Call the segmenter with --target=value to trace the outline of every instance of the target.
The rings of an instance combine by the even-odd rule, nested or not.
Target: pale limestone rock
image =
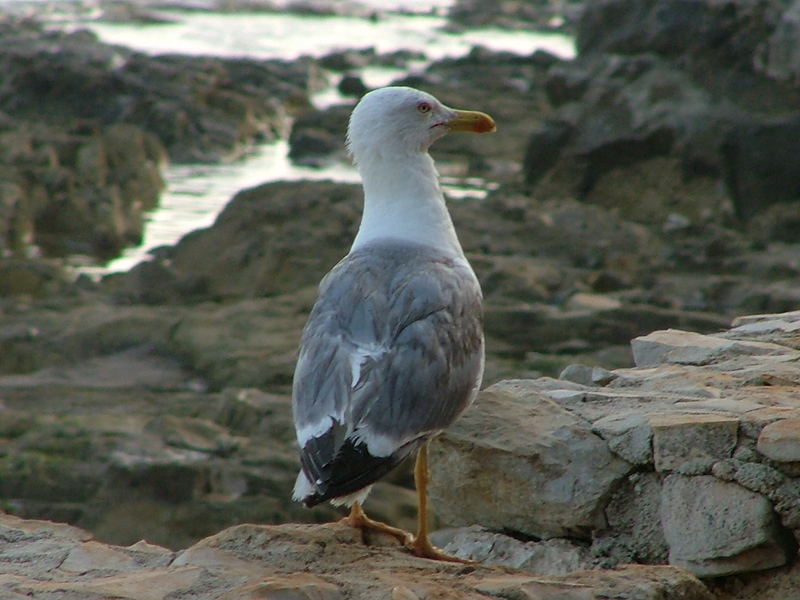
[[[586,536],[594,528],[604,525],[602,513],[603,502],[618,480],[628,472],[630,465],[612,454],[604,441],[592,432],[588,424],[543,395],[535,383],[526,381],[505,381],[484,390],[473,407],[466,412],[457,423],[431,444],[432,477],[430,491],[438,514],[446,524],[453,526],[477,524],[494,529],[506,529],[537,537]]]
[[[478,526],[473,526],[450,530],[446,530],[434,538],[434,543],[441,545],[448,554],[477,561],[489,565],[500,565],[523,570],[542,575],[554,575],[592,568],[593,564],[588,549],[564,539],[523,542],[503,534],[493,532]]]
[[[737,444],[738,419],[716,414],[694,414],[675,413],[651,415],[648,422],[652,429],[654,465],[657,471],[672,471],[677,470],[687,463],[705,463],[709,470],[713,463],[731,456]]]
[[[734,318],[731,324],[732,328],[737,328],[756,323],[761,323],[765,322],[776,323],[780,322],[789,324],[794,323],[800,323],[800,310],[781,313],[762,314],[748,315],[744,315]]]
[[[672,329],[668,329],[635,338],[630,342],[636,367],[646,367],[669,363],[696,365],[703,365],[734,356],[751,356],[799,354],[786,347],[773,343],[729,340],[719,337]]]
[[[88,541],[71,549],[66,558],[59,568],[64,571],[81,574],[97,570],[129,570],[137,567],[137,562],[133,557],[118,549],[114,549],[95,541]]]
[[[593,385],[602,386],[607,384],[612,381],[615,377],[613,373],[603,368],[579,364],[571,364],[564,368],[559,375],[559,379],[569,381],[583,385],[591,386]]]
[[[610,449],[616,454],[630,463],[641,465],[646,465],[653,462],[652,442],[653,434],[647,416],[638,412],[626,411],[625,413],[608,415],[594,422],[592,430],[606,440]]]
[[[615,490],[606,506],[605,511],[609,527],[595,533],[592,546],[593,554],[604,557],[609,564],[632,562],[655,564],[666,563],[668,550],[661,525],[660,515],[661,493],[661,480],[657,473],[633,473]]]
[[[669,564],[687,568],[698,576],[712,577],[747,571],[766,569],[786,564],[788,555],[784,531],[780,529],[769,501],[765,497],[734,484],[721,481],[711,476],[686,477],[672,473],[664,481],[661,508],[661,519],[665,538],[669,548]]]
[[[777,462],[800,462],[800,419],[795,418],[778,421],[768,424],[762,429],[758,439],[757,448],[760,453]]]
[[[466,566],[414,557],[393,538],[377,534],[366,534],[342,524],[314,525],[287,524],[278,526],[238,525],[204,539],[184,551],[173,562],[157,566],[139,558],[145,555],[161,559],[173,553],[143,542],[127,547],[111,546],[92,540],[88,533],[72,527],[41,521],[28,521],[0,514],[0,598],[158,600],[246,600],[263,599],[353,600],[437,598],[501,600],[505,598],[554,598],[576,600],[621,596],[635,600],[712,600],[705,586],[686,571],[667,566],[645,567],[631,565],[612,571],[586,571],[543,577],[511,568],[480,565]],[[57,567],[66,556],[70,566],[80,568],[80,572]],[[135,556],[137,560],[125,560],[125,556]]]

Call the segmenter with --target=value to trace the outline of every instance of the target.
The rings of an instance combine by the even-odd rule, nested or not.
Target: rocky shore
[[[291,485],[295,468],[288,397],[243,389],[215,395],[190,391],[179,366],[140,351],[89,362],[82,368],[42,371],[33,376],[0,377],[6,407],[0,414],[3,434],[12,445],[4,459],[3,496],[37,486],[43,497],[26,507],[6,501],[8,508],[29,512],[58,496],[63,520],[83,520],[99,538],[118,540],[119,546],[98,541],[87,531],[66,525],[0,515],[0,590],[10,597],[49,597],[48,593],[140,599],[291,597],[326,598],[621,598],[636,600],[786,599],[797,587],[797,548],[800,534],[800,312],[738,318],[731,329],[712,336],[677,330],[656,331],[631,342],[636,367],[612,370],[573,364],[557,378],[507,380],[486,388],[461,420],[433,444],[432,497],[443,528],[435,539],[451,553],[478,561],[474,566],[444,564],[413,558],[390,538],[362,537],[346,525],[235,525],[192,544],[190,539],[237,521],[289,521],[301,516],[280,506]],[[413,502],[396,484],[383,482],[369,503],[373,513],[409,525]],[[177,551],[152,543],[158,540],[185,548]],[[138,388],[127,370],[135,363]],[[28,469],[8,472],[13,462]]]
[[[397,82],[424,88],[451,105],[486,110],[498,120],[499,135],[444,140],[434,151],[444,178],[477,177],[486,182],[487,197],[450,200],[456,227],[484,288],[488,355],[485,387],[478,402],[433,448],[433,494],[443,547],[482,564],[461,568],[418,561],[383,539],[360,540],[342,526],[290,524],[334,521],[339,514],[327,506],[308,511],[289,500],[297,465],[288,395],[299,336],[320,277],[346,252],[359,221],[360,187],[334,182],[272,182],[236,193],[211,228],[195,231],[131,270],[96,282],[71,276],[59,258],[76,254],[111,256],[140,237],[144,213],[157,204],[165,161],[220,160],[264,139],[287,138],[295,160],[311,164],[345,160],[341,141],[349,104],[316,111],[309,95],[344,77],[358,90],[358,65],[409,59],[360,50],[293,62],[144,55],[101,43],[85,30],[65,34],[18,17],[0,22],[0,62],[7,77],[0,91],[0,463],[0,587],[10,597],[240,598],[265,597],[349,598],[502,597],[783,600],[799,585],[797,550],[800,533],[800,314],[800,179],[797,175],[798,3],[598,0],[566,20],[575,29],[579,56],[571,62],[543,52],[522,56],[476,48],[466,57],[439,61]],[[368,506],[372,515],[410,529],[416,515],[407,465],[376,486]],[[481,2],[458,2],[451,15],[455,29],[489,19]]]

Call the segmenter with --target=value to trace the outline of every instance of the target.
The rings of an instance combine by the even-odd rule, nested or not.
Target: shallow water
[[[302,55],[321,56],[337,50],[374,47],[379,54],[404,49],[423,52],[426,58],[411,65],[411,71],[423,69],[429,62],[443,58],[463,56],[475,45],[527,55],[541,48],[568,59],[575,54],[572,39],[559,34],[501,30],[492,28],[470,30],[462,33],[446,32],[444,11],[451,2],[444,0],[413,2],[369,0],[366,4],[385,10],[395,8],[422,11],[426,14],[385,13],[377,19],[342,16],[305,16],[270,13],[219,13],[171,10],[158,12],[173,22],[166,24],[127,24],[105,23],[55,14],[49,21],[61,27],[89,27],[105,42],[124,45],[149,54],[176,53],[237,57],[294,59]],[[358,180],[357,173],[350,165],[336,164],[317,169],[293,165],[288,159],[288,146],[285,140],[255,147],[251,154],[233,163],[217,165],[171,165],[165,172],[167,186],[158,208],[149,215],[142,245],[125,251],[121,257],[103,266],[84,266],[79,270],[93,275],[126,270],[147,257],[150,249],[175,242],[187,232],[210,225],[227,201],[240,189],[275,180],[324,179],[353,182]],[[478,180],[444,179],[443,184],[450,197],[479,197],[488,183]],[[385,85],[409,70],[367,67],[359,74],[369,87]],[[319,108],[342,100],[334,85],[312,98]]]

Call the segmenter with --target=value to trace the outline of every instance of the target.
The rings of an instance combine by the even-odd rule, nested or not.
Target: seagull
[[[477,396],[484,368],[484,341],[482,327],[482,296],[479,283],[460,245],[439,184],[437,170],[427,149],[438,139],[452,132],[495,132],[495,121],[483,112],[451,109],[426,92],[407,87],[394,86],[377,89],[363,96],[350,116],[346,143],[362,179],[364,194],[362,221],[349,253],[320,281],[319,294],[303,332],[293,382],[293,414],[302,465],[292,497],[310,507],[326,501],[351,507],[345,521],[354,527],[382,531],[395,537],[418,557],[457,561],[433,546],[427,534],[428,441],[453,423]],[[419,509],[416,535],[368,518],[361,507],[373,484],[416,451],[415,479]]]

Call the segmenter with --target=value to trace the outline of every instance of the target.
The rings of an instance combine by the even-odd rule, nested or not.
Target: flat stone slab
[[[371,600],[385,598],[395,600],[504,598],[579,600],[628,596],[637,600],[713,600],[707,588],[687,571],[673,567],[628,565],[611,571],[585,571],[542,577],[505,567],[439,562],[414,557],[392,538],[374,534],[363,540],[361,532],[342,524],[313,525],[287,524],[275,526],[240,525],[225,530],[177,553],[142,542],[127,547],[113,546],[92,540],[88,533],[73,527],[42,521],[28,521],[0,513],[0,598],[112,598],[126,600],[240,600],[266,599]]]

